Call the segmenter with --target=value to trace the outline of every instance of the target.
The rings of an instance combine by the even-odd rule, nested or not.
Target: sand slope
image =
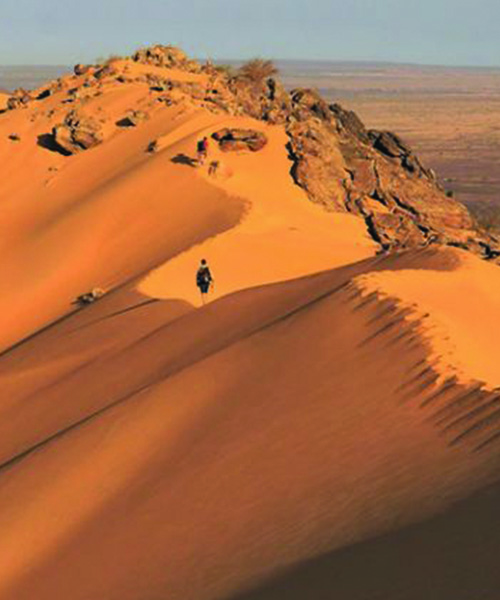
[[[63,598],[121,600],[234,598],[254,587],[256,599],[306,596],[372,598],[367,587],[356,587],[371,555],[392,557],[398,544],[410,552],[412,530],[439,545],[425,523],[410,531],[401,529],[432,517],[497,480],[500,440],[499,381],[494,359],[496,324],[500,308],[500,270],[457,249],[433,248],[378,257],[361,221],[350,215],[331,215],[312,205],[290,177],[285,134],[279,127],[205,111],[183,102],[170,107],[158,106],[144,84],[112,84],[87,100],[84,110],[104,117],[108,130],[105,144],[68,158],[39,143],[61,116],[65,89],[27,108],[0,115],[0,158],[10,174],[0,182],[2,221],[0,401],[0,597],[19,600]],[[216,178],[190,163],[198,137],[230,125],[264,130],[270,141],[260,153],[221,154],[211,146],[211,158],[222,162]],[[209,304],[201,309],[193,277],[201,256],[210,260],[217,283]],[[442,594],[428,597],[462,599],[451,584],[466,558],[461,555],[442,577]],[[139,127],[124,129],[114,125],[132,106],[146,110],[148,117]],[[108,291],[101,301],[83,309],[72,303],[77,295],[96,286]],[[387,599],[414,598],[402,588],[373,578],[373,587]],[[440,518],[435,530],[447,536],[454,512]],[[476,584],[486,591],[495,579],[487,568]],[[310,572],[327,592],[303,583]],[[159,141],[155,155],[144,152],[151,140]],[[114,65],[119,69],[139,69],[125,62]],[[354,577],[336,575],[343,565]],[[18,143],[7,138],[13,131],[22,138]],[[170,70],[169,77],[189,77]]]
[[[7,103],[9,96],[8,94],[1,92],[0,93],[0,110],[2,110],[6,109]]]
[[[105,144],[69,159],[40,145],[40,140],[61,118],[63,91],[27,108],[0,116],[0,158],[12,174],[0,183],[4,219],[2,225],[4,252],[0,266],[4,275],[1,286],[2,306],[16,307],[15,319],[11,313],[2,327],[1,342],[4,347],[66,312],[73,298],[93,287],[113,288],[184,251],[182,258],[150,277],[141,290],[156,297],[180,298],[200,302],[192,282],[202,251],[216,262],[218,296],[243,287],[292,278],[372,255],[377,249],[365,232],[360,218],[327,214],[309,204],[304,193],[291,182],[284,132],[269,127],[270,145],[258,156],[236,156],[225,159],[221,180],[207,177],[206,170],[199,172],[182,159],[193,155],[198,137],[235,123],[226,117],[210,114],[185,104],[163,109],[148,96],[148,85],[138,84],[123,86],[115,82],[88,99],[84,106],[86,114],[97,114],[110,130]],[[132,108],[145,110],[150,118],[138,128],[123,129],[114,124]],[[246,215],[244,227],[206,247],[198,245],[239,222]],[[158,140],[161,151],[152,156],[145,151],[150,141]],[[299,245],[305,257],[291,261],[288,256]],[[240,125],[263,129],[264,124],[241,119]],[[18,143],[7,139],[13,131],[22,139]],[[277,250],[280,254],[271,262],[261,260],[263,254],[271,258]],[[26,163],[31,165],[32,177],[25,178]],[[166,71],[171,78],[177,76],[176,71]],[[37,306],[36,314],[31,310],[34,301]]]

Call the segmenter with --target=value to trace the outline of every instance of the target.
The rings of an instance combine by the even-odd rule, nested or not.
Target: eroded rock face
[[[465,207],[447,196],[437,184],[433,171],[424,167],[406,144],[397,136],[389,132],[368,131],[354,112],[344,110],[339,104],[327,106],[318,93],[310,90],[296,90],[291,93],[291,107],[285,124],[290,139],[289,150],[293,162],[292,175],[297,184],[304,188],[311,200],[323,205],[327,210],[352,212],[364,218],[369,232],[384,250],[407,248],[435,243],[447,244],[469,249],[491,258],[500,250],[499,242],[487,233],[479,230]]]
[[[101,124],[95,119],[91,117],[85,116],[76,111],[71,111],[66,117],[63,123],[54,127],[52,134],[56,145],[65,153],[69,155],[97,146],[103,142],[104,138]]]
[[[265,134],[259,131],[244,129],[233,129],[225,128],[213,134],[212,136],[219,144],[221,150],[225,152],[234,151],[249,151],[256,152],[267,146],[268,140]]]
[[[333,131],[314,118],[301,120],[294,118],[287,124],[287,130],[290,140],[288,147],[290,157],[293,163],[291,174],[295,182],[306,191],[310,199],[314,202],[322,205],[325,209],[333,211],[346,212],[344,180],[348,176],[344,159],[333,135]]]
[[[361,120],[354,111],[345,110],[342,106],[337,103],[329,105],[330,110],[336,120],[338,132],[342,134],[345,132],[358,139],[362,144],[369,144],[372,142],[369,134]]]

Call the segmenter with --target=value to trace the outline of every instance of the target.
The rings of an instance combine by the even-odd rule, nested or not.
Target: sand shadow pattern
[[[429,315],[416,316],[414,308],[402,306],[399,300],[374,292],[365,295],[362,290],[354,281],[343,288],[347,292],[346,303],[353,303],[353,311],[360,313],[366,312],[367,335],[359,345],[360,349],[371,347],[375,344],[392,345],[401,345],[401,350],[421,348],[420,357],[409,372],[406,380],[397,387],[396,392],[403,402],[415,404],[424,414],[424,422],[429,423],[446,439],[447,445],[451,448],[464,444],[474,452],[483,450],[500,441],[500,388],[488,390],[484,382],[474,381],[468,385],[461,383],[454,376],[444,379],[435,361],[430,358],[433,353],[429,342],[425,336],[425,321]]]

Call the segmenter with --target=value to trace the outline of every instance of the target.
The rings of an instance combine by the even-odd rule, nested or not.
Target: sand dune
[[[482,430],[467,433],[468,425],[482,422],[475,408],[492,400],[480,395],[474,399],[472,387],[451,382],[425,362],[430,351],[419,335],[421,324],[408,322],[398,303],[365,296],[355,281],[361,272],[403,273],[416,267],[445,275],[456,266],[456,251],[429,251],[415,255],[375,259],[298,280],[236,293],[160,327],[147,306],[139,340],[137,330],[92,361],[81,347],[80,364],[61,366],[56,347],[66,338],[65,356],[77,350],[82,333],[106,340],[100,328],[123,328],[127,313],[105,319],[97,314],[85,327],[76,323],[82,313],[65,321],[66,334],[55,335],[59,325],[8,354],[4,364],[10,374],[34,362],[41,345],[54,353],[44,379],[19,380],[10,398],[18,405],[3,406],[2,456],[4,463],[25,452],[2,474],[1,514],[4,534],[3,592],[6,597],[45,598],[72,593],[75,598],[219,597],[252,585],[282,568],[429,516],[496,478],[497,451],[471,452],[480,443],[497,436],[495,421],[485,422]],[[447,432],[445,424],[464,419]],[[61,474],[47,481],[46,472]],[[26,498],[22,506],[9,499]],[[52,360],[59,368],[49,372]]]
[[[46,100],[0,115],[0,158],[8,174],[0,183],[2,214],[0,404],[0,598],[23,600],[64,598],[122,600],[231,598],[255,590],[251,598],[375,598],[360,582],[371,558],[394,560],[399,547],[412,566],[403,571],[411,582],[429,547],[457,553],[457,563],[448,560],[440,591],[406,588],[401,578],[391,585],[382,566],[368,580],[379,596],[392,600],[422,597],[467,600],[453,582],[470,555],[442,540],[464,512],[476,510],[482,501],[468,498],[498,481],[500,418],[494,332],[500,309],[499,268],[457,249],[437,247],[379,256],[359,217],[323,212],[292,181],[284,129],[257,121],[203,110],[183,99],[168,108],[154,100],[144,83],[106,83],[84,103],[85,112],[104,119],[105,143],[68,158],[47,145],[45,137],[60,120],[68,88],[84,81],[75,77]],[[191,163],[197,139],[226,126],[262,130],[270,141],[261,152],[222,153],[212,145],[209,157],[222,163],[216,177]],[[200,257],[208,258],[217,279],[211,302],[201,309],[193,277]],[[73,303],[76,296],[97,286],[108,292],[100,301],[83,309]],[[148,116],[137,128],[115,125],[131,108],[144,110]],[[155,74],[156,68],[123,61],[113,64],[126,75]],[[488,566],[475,585],[487,594],[498,579]],[[171,80],[204,82],[203,75],[167,70]],[[472,537],[468,514],[463,536]],[[412,562],[413,539],[421,556]],[[477,565],[485,553],[471,549]],[[157,153],[144,151],[156,139]]]

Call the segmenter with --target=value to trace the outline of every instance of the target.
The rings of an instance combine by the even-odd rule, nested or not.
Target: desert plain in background
[[[369,127],[394,131],[412,146],[424,163],[436,170],[444,186],[456,193],[458,199],[466,203],[478,200],[500,201],[500,69],[382,64],[322,63],[284,63],[280,65],[286,82],[291,87],[308,85],[317,87],[325,97],[342,103],[356,112]]]

